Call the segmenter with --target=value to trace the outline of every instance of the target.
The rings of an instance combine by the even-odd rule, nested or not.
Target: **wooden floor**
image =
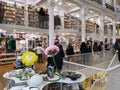
[[[7,64],[9,65],[0,65],[0,90],[4,90],[3,89],[7,84],[8,80],[4,78],[3,79],[3,74],[11,70],[13,70],[13,67],[16,65],[12,64]],[[35,67],[36,65],[36,72],[39,72],[41,70],[45,70],[46,66],[46,62],[42,63],[36,63]]]

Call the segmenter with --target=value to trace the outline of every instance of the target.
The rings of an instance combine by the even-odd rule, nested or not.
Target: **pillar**
[[[106,0],[102,0],[102,3],[103,7],[106,7]]]
[[[84,4],[81,8],[81,24],[82,22],[81,32],[82,36],[81,34],[82,42],[85,42],[86,40],[85,41],[86,37],[86,18],[85,20],[86,16],[86,10]]]
[[[113,6],[116,13],[117,13],[117,0],[113,0]]]
[[[116,41],[116,20],[114,20],[112,21],[113,27],[113,31],[112,34],[113,32],[112,38],[113,36],[113,43],[117,42]]]
[[[49,46],[54,45],[54,11],[55,1],[53,0],[48,0],[49,10]]]
[[[103,41],[104,41],[104,15],[102,13],[100,16],[100,40]]]

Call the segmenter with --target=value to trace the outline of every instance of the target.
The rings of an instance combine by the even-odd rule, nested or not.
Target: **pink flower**
[[[55,45],[51,46],[50,46],[45,49],[45,55],[47,55],[47,57],[52,57],[52,56],[57,54],[59,51],[59,47]]]

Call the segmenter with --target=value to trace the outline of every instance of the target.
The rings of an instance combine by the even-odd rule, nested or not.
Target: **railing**
[[[9,10],[5,9],[1,12],[0,13],[1,14],[0,17],[1,15],[0,20],[0,24],[14,25],[27,26],[36,28],[47,29],[49,28],[49,16],[40,16],[37,11],[33,10],[35,11],[30,11],[22,9],[18,10],[20,9],[17,10],[15,7],[12,11],[11,9]],[[81,28],[81,23],[80,19],[79,19],[76,17],[69,15],[62,16],[56,15],[54,15],[54,29],[65,29],[80,30]]]
[[[105,53],[103,57],[101,56],[98,57],[98,56],[100,53],[101,52],[95,53],[92,54],[93,58],[90,58],[92,59],[85,64],[79,62],[80,58],[82,61],[81,55],[75,56],[73,57],[73,55],[70,59],[70,57],[66,57],[64,62],[63,69],[64,70],[68,70],[79,71],[85,74],[87,78],[84,83],[83,84],[85,90],[103,90],[103,89],[108,81],[108,77],[105,75],[109,74],[105,72],[112,70],[110,69],[114,69],[114,67],[118,61],[117,53],[114,53],[109,51],[105,51]],[[90,82],[86,84],[84,84],[86,82]],[[73,58],[75,58],[76,56],[76,59]],[[94,58],[97,57],[96,59]],[[107,58],[108,57],[110,58]]]
[[[91,90],[96,90],[96,88],[99,90],[104,90],[105,85],[108,83],[109,80],[108,77],[109,79],[108,74],[109,72],[119,67],[116,67],[116,63],[117,65],[116,61],[117,63],[118,59],[116,59],[117,55],[117,52],[112,59],[110,63],[105,71],[103,71],[104,73],[98,78],[100,79],[95,80],[92,85],[90,89]],[[120,66],[120,65],[119,64],[119,66]],[[106,89],[105,88],[105,90],[106,90]],[[112,90],[112,89],[111,88],[111,90]]]
[[[67,56],[64,58],[66,62],[67,61],[74,63],[81,64],[89,66],[93,66],[97,67],[94,65],[98,65],[102,63],[110,62],[113,56],[114,56],[114,52],[109,50],[110,51],[106,51],[91,53],[79,54]]]

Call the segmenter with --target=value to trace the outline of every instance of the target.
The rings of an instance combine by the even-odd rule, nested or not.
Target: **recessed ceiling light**
[[[20,33],[24,33],[26,32],[22,32]]]
[[[79,18],[81,16],[79,14],[75,14],[77,15],[75,16]]]
[[[106,19],[109,17],[105,16],[105,20]]]
[[[56,3],[58,0],[55,0]]]
[[[69,3],[68,5],[71,6],[73,4]]]
[[[90,12],[91,13],[93,13],[92,9]]]
[[[60,5],[62,5],[62,2],[57,3]]]

